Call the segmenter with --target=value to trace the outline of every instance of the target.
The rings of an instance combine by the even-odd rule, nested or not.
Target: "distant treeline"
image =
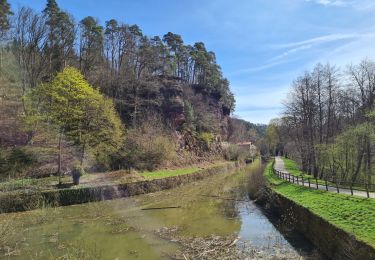
[[[328,64],[324,65],[319,64],[311,71],[307,71],[294,81],[284,106],[284,112],[281,118],[272,121],[267,132],[273,152],[286,153],[300,162],[303,170],[321,178],[332,177],[338,181],[370,183],[374,181],[373,167],[375,159],[375,112],[374,108],[375,94],[375,64],[373,60],[366,59],[357,65],[349,65],[344,70]]]

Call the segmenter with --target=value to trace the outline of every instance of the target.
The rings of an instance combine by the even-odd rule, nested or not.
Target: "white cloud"
[[[346,6],[348,3],[342,0],[306,0],[304,1],[310,2],[314,2],[318,4],[329,6],[329,5],[334,6]]]
[[[277,48],[287,48],[296,47],[304,45],[315,45],[330,42],[339,40],[352,39],[357,38],[363,36],[361,35],[356,33],[354,34],[333,34],[316,37],[305,40],[294,42],[283,44],[272,45],[272,47]]]
[[[348,7],[353,8],[359,11],[371,11],[375,9],[375,1],[373,0],[304,0],[307,2],[314,2],[314,3],[326,6],[341,7]]]
[[[271,59],[270,61],[273,62],[283,59],[290,55],[300,51],[306,50],[314,47],[315,46],[336,41],[347,40],[351,40],[352,42],[364,40],[369,39],[375,37],[375,33],[354,33],[350,34],[332,34],[313,38],[305,40],[294,42],[283,44],[273,45],[272,47],[281,49],[284,48],[292,48],[286,51],[281,54]]]
[[[259,66],[242,69],[239,70],[231,73],[226,73],[227,76],[235,76],[243,74],[250,73],[259,72],[270,68],[275,66],[280,65],[286,62],[287,61],[277,61],[273,62],[262,65]]]
[[[306,66],[310,68],[319,62],[322,63],[329,62],[332,64],[336,65],[345,69],[346,65],[359,63],[362,60],[366,58],[375,59],[375,47],[373,43],[374,42],[375,34],[371,37],[363,37],[347,43],[330,50],[326,51],[322,56],[312,61]]]
[[[313,44],[306,44],[301,46],[300,46],[286,51],[280,55],[277,56],[271,59],[273,61],[279,60],[284,58],[296,52],[312,48],[313,46]]]

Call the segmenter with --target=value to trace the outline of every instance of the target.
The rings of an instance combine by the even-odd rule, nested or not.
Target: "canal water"
[[[171,190],[122,199],[56,208],[47,208],[26,212],[0,215],[0,234],[6,235],[7,239],[2,246],[1,259],[143,259],[173,259],[177,252],[183,250],[183,238],[197,238],[228,237],[235,238],[233,245],[239,250],[257,252],[256,258],[275,259],[294,259],[306,258],[316,254],[316,250],[305,240],[296,234],[285,236],[278,230],[284,230],[275,217],[271,222],[247,195],[248,174],[262,170],[260,163],[255,162],[244,170],[233,174],[222,174]]]

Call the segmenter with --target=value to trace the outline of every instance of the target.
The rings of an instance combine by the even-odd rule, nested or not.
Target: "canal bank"
[[[33,211],[3,214],[0,224],[7,218],[13,230],[8,237],[7,247],[13,255],[7,259],[30,259],[30,255],[37,259],[56,259],[62,256],[78,256],[82,259],[184,259],[184,255],[189,259],[265,259],[299,259],[306,256],[316,256],[317,252],[308,242],[301,239],[300,246],[293,246],[276,227],[248,197],[248,173],[262,170],[262,166],[258,163],[247,166],[245,170],[215,175],[172,189],[125,198],[62,207],[38,209]],[[144,210],[151,208],[164,208],[159,210]]]
[[[233,173],[243,168],[245,164],[240,162],[227,162],[227,163],[198,171],[198,172],[170,177],[130,183],[117,184],[113,184],[89,187],[75,187],[62,189],[41,191],[28,191],[26,190],[0,193],[0,213],[6,213],[31,210],[47,206],[53,207],[60,206],[65,206],[90,202],[115,199],[160,191],[173,188],[209,177],[215,175],[226,173]]]
[[[319,191],[309,190],[306,188],[291,184],[278,179],[273,175],[272,170],[273,165],[269,164],[265,170],[267,184],[259,195],[257,201],[279,218],[287,218],[291,227],[302,234],[307,238],[322,252],[333,259],[375,259],[375,248],[360,238],[365,238],[370,242],[373,230],[368,226],[358,226],[358,230],[356,230],[356,220],[350,219],[358,217],[361,212],[356,212],[352,208],[353,213],[347,210],[351,204],[362,207],[367,205],[370,213],[366,213],[371,220],[371,212],[375,212],[372,201],[360,198],[354,198],[344,195],[330,194]],[[350,223],[353,228],[351,232],[343,228],[348,226]],[[329,218],[331,213],[336,215]]]

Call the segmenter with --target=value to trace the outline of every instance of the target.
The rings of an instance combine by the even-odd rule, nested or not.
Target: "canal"
[[[259,173],[263,168],[260,162],[256,161],[241,171],[230,174],[222,174],[170,190],[128,198],[55,208],[44,208],[33,211],[0,215],[0,234],[7,237],[3,239],[1,259],[173,259],[210,259],[214,258],[242,259],[247,257],[253,259],[288,259],[313,258],[318,255],[317,250],[302,237],[289,231],[278,218],[267,216],[266,212],[248,198],[249,174]]]

